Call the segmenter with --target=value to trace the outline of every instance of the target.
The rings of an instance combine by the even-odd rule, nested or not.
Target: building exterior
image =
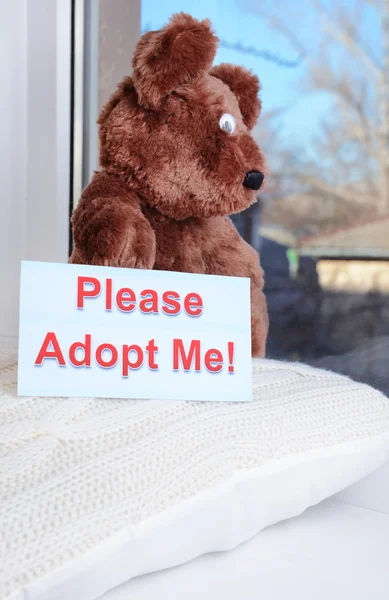
[[[389,335],[389,216],[332,231],[327,233],[302,239],[298,245],[299,254],[316,258],[319,283],[322,290],[321,324],[326,342],[328,353],[337,355],[353,351],[365,345],[375,338]]]

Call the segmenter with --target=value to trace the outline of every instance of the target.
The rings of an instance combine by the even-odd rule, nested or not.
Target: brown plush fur
[[[255,191],[242,185],[248,171],[266,172],[264,157],[248,131],[254,126],[260,110],[258,95],[259,83],[254,75],[240,67],[221,65],[210,70],[218,42],[207,20],[200,22],[182,13],[173,17],[162,31],[146,33],[138,43],[133,62],[133,78],[126,78],[105,106],[100,117],[100,160],[102,171],[96,174],[84,192],[72,218],[75,247],[69,262],[248,277],[251,279],[252,350],[254,356],[264,356],[268,324],[266,303],[263,293],[263,274],[256,252],[241,239],[228,216],[246,208],[255,201]],[[231,135],[219,128],[219,119],[226,112],[236,118],[236,131]]]

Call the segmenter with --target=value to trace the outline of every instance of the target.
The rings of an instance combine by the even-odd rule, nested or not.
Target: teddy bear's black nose
[[[264,175],[262,172],[256,171],[251,171],[246,174],[246,175],[243,182],[243,185],[254,190],[259,190],[262,184],[264,179]]]

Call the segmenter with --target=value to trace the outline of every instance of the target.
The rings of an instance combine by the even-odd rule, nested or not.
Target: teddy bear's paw
[[[119,263],[117,259],[113,258],[110,259],[101,257],[102,256],[94,256],[89,260],[87,264],[98,266],[118,267]]]
[[[124,260],[120,261],[120,266],[126,268],[146,269],[149,270],[153,268],[154,262],[154,257],[150,256],[134,256],[136,255],[128,257],[128,255]]]
[[[128,232],[126,243],[124,245],[119,258],[119,266],[126,268],[146,269],[149,270],[153,268],[155,262],[156,244],[155,235],[148,221],[143,218],[133,222]]]

